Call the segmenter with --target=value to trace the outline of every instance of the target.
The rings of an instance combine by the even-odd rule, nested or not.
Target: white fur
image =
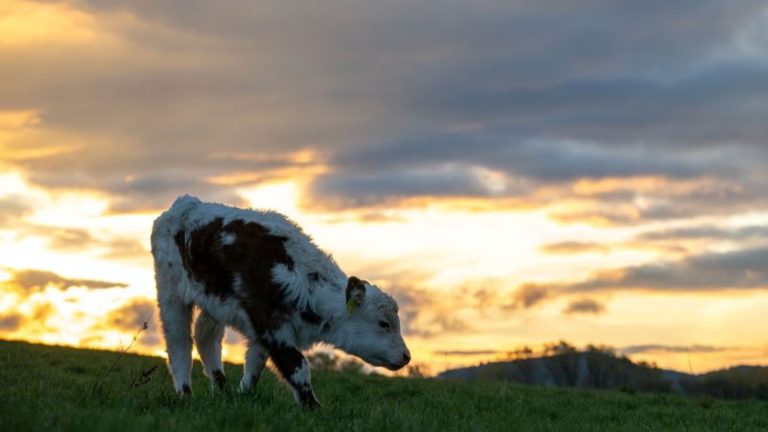
[[[310,386],[311,376],[310,369],[307,361],[305,359],[301,364],[288,379],[291,382],[296,384],[300,386]],[[300,401],[300,397],[299,392],[294,389],[293,394],[298,403]]]
[[[232,326],[249,340],[250,346],[246,359],[246,372],[259,372],[266,360],[265,349],[259,343],[259,339],[246,314],[235,296],[226,299],[206,294],[203,286],[188,275],[174,239],[177,232],[183,230],[188,238],[191,232],[221,217],[224,226],[234,220],[259,223],[273,235],[285,237],[284,248],[293,261],[292,270],[280,263],[272,269],[272,280],[283,287],[286,304],[296,304],[296,312],[278,329],[269,335],[274,341],[303,350],[319,342],[329,343],[376,365],[399,367],[408,351],[400,334],[396,302],[373,285],[366,285],[365,303],[352,314],[347,311],[345,293],[347,277],[330,256],[317,247],[299,227],[283,215],[271,211],[245,210],[212,203],[205,203],[194,197],[186,195],[178,198],[154,223],[151,240],[155,266],[158,298],[174,384],[178,392],[189,383],[191,340],[190,335],[191,305],[196,305],[204,311],[205,319],[222,324]],[[211,337],[201,337],[198,348],[208,374],[220,366],[221,339],[217,325],[207,322],[199,325],[201,331],[212,327]],[[318,325],[308,325],[301,317],[300,312],[308,308],[315,312],[323,321]],[[391,332],[383,332],[376,323],[385,318],[394,325]],[[225,245],[236,242],[236,235],[224,233],[221,240]],[[235,274],[234,289],[242,293],[242,276]],[[317,274],[317,278],[310,278],[309,274]],[[241,388],[251,385],[241,383]]]
[[[254,383],[254,380],[260,376],[266,364],[268,357],[268,351],[264,346],[257,342],[253,342],[249,344],[245,359],[243,376],[241,380],[239,388],[241,392],[248,391]]]
[[[194,333],[194,341],[204,366],[204,371],[206,376],[213,380],[213,371],[218,370],[224,371],[221,356],[222,344],[222,340],[224,336],[225,326],[218,321],[205,311],[203,311],[195,322]]]

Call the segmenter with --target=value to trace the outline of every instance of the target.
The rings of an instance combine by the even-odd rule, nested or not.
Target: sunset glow
[[[768,218],[767,47],[768,10],[763,6],[717,8],[718,28],[702,33],[682,22],[713,11],[656,11],[665,17],[657,34],[630,34],[653,16],[626,17],[626,12],[605,6],[605,14],[631,29],[608,47],[603,40],[552,24],[589,19],[569,3],[533,14],[534,6],[506,7],[503,2],[483,2],[471,11],[452,5],[464,20],[457,35],[458,22],[430,22],[430,13],[399,2],[299,11],[280,4],[232,7],[232,11],[180,5],[179,15],[150,1],[122,7],[94,6],[91,1],[11,1],[0,6],[0,209],[0,338],[120,350],[137,338],[132,351],[163,355],[149,242],[152,221],[179,195],[186,193],[230,205],[278,210],[292,218],[339,262],[345,272],[374,282],[399,300],[404,332],[415,362],[436,371],[503,358],[516,348],[564,340],[579,346],[610,345],[635,360],[655,362],[661,367],[696,373],[739,364],[768,364]],[[226,338],[225,358],[241,363],[245,346],[234,332]],[[526,31],[508,27],[532,19]]]

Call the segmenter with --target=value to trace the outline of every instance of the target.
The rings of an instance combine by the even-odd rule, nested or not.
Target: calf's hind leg
[[[222,351],[222,341],[224,336],[225,326],[206,311],[202,311],[195,322],[194,341],[203,364],[205,374],[210,380],[212,385],[222,389],[226,386],[226,380],[221,357]]]
[[[191,334],[192,305],[184,304],[177,296],[164,296],[159,299],[159,305],[161,321],[166,343],[170,371],[173,379],[176,392],[180,394],[191,394],[192,339]]]

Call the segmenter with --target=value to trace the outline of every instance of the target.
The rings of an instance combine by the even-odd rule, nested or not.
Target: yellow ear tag
[[[350,298],[347,302],[346,306],[349,313],[353,313],[357,306],[357,305],[354,299]]]

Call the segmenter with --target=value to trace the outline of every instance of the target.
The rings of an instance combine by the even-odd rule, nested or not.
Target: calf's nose
[[[408,364],[410,362],[411,358],[411,356],[409,352],[407,350],[403,355],[403,361],[404,365]]]

